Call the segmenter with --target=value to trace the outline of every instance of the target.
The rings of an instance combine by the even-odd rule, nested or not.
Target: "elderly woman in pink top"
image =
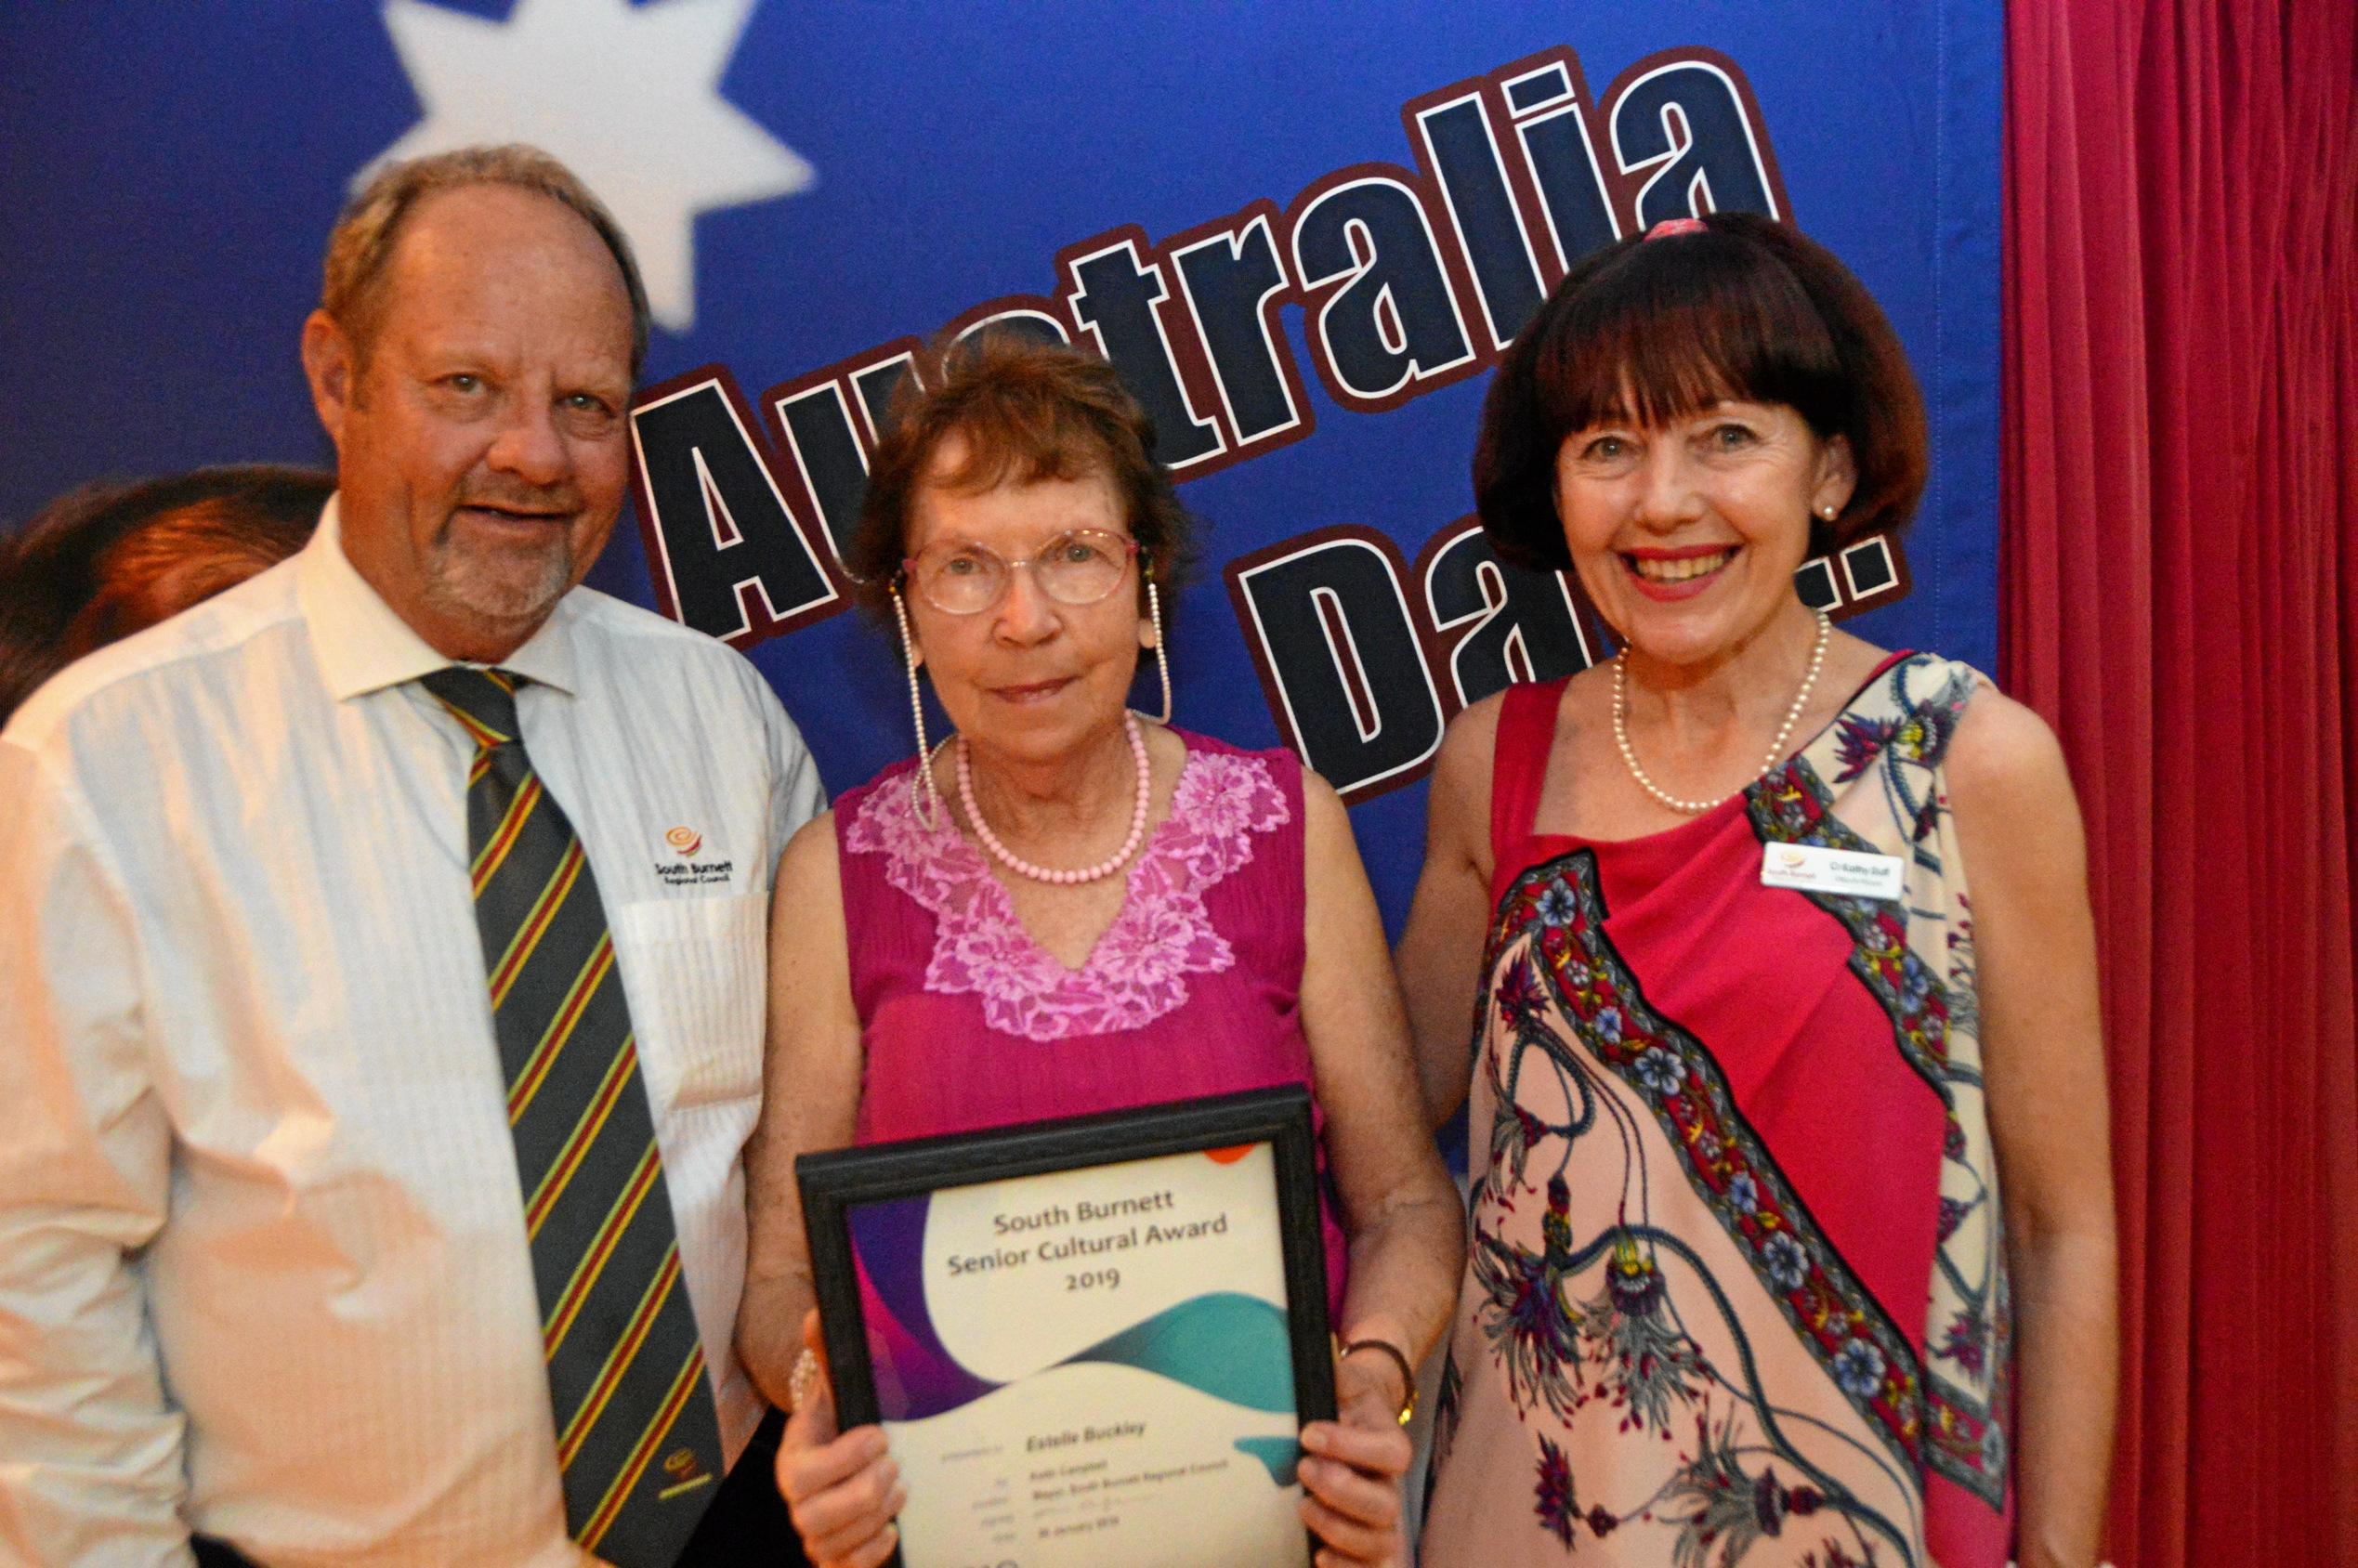
[[[1325,1176],[1328,1268],[1343,1352],[1337,1370],[1340,1421],[1305,1426],[1303,1511],[1326,1563],[1404,1561],[1397,1483],[1408,1463],[1408,1374],[1440,1335],[1462,1244],[1458,1202],[1424,1129],[1406,1018],[1374,903],[1339,797],[1286,751],[1248,752],[1137,716],[1125,704],[1145,650],[1162,658],[1159,590],[1185,552],[1186,524],[1143,415],[1105,363],[1068,350],[989,339],[954,353],[939,385],[905,410],[879,447],[851,567],[902,635],[916,707],[916,670],[926,670],[957,736],[855,790],[792,841],[775,882],[767,1103],[749,1161],[753,1234],[739,1338],[747,1366],[789,1418],[778,1473],[806,1549],[819,1564],[877,1564],[892,1552],[902,1494],[881,1431],[837,1432],[826,1380],[811,1374],[819,1341],[792,1158],[803,1151],[938,1134],[1296,1082],[1314,1091]]]

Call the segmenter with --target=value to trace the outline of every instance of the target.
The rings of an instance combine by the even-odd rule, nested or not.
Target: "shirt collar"
[[[313,538],[301,553],[296,568],[298,601],[331,695],[341,701],[408,682],[454,662],[434,649],[387,605],[354,567],[341,545],[339,496],[330,496]],[[577,670],[570,625],[579,611],[570,592],[531,638],[501,662],[499,667],[569,695],[575,690]]]

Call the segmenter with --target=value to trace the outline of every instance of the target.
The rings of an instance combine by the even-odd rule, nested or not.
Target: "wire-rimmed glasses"
[[[952,615],[971,615],[989,610],[1001,602],[1017,568],[1028,568],[1041,591],[1060,604],[1081,608],[1102,601],[1121,585],[1139,549],[1136,540],[1094,529],[1077,529],[1056,533],[1028,557],[1011,562],[983,545],[964,540],[938,540],[902,563],[907,581],[933,608]]]

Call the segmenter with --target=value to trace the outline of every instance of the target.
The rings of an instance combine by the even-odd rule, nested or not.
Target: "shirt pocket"
[[[614,918],[615,935],[648,1093],[660,1113],[758,1098],[761,1089],[766,990],[766,894],[632,901],[619,906]]]

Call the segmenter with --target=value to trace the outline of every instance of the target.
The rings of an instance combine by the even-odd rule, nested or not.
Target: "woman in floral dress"
[[[2079,825],[2058,745],[2041,722],[1960,663],[1881,650],[1833,629],[1798,595],[1797,568],[1905,523],[1925,483],[1922,406],[1891,329],[1860,285],[1822,249],[1768,219],[1722,216],[1670,223],[1581,262],[1518,340],[1490,393],[1474,470],[1485,529],[1507,558],[1575,573],[1620,647],[1610,664],[1478,704],[1453,724],[1434,777],[1429,853],[1400,959],[1436,1116],[1471,1098],[1470,1255],[1442,1377],[1421,1560],[1431,1568],[1560,1561],[1665,1568],[2003,1568],[2017,1533],[2024,1565],[2094,1563],[2112,1427],[2114,1261],[2103,1062]]]

